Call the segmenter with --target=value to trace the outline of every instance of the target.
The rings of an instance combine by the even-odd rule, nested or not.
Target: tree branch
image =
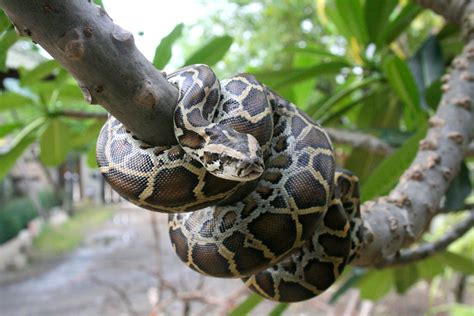
[[[139,138],[153,145],[167,145],[176,143],[174,135],[172,118],[177,98],[177,90],[166,79],[138,50],[134,43],[133,35],[114,23],[104,10],[90,1],[80,0],[38,0],[32,1],[0,0],[0,8],[4,10],[20,35],[29,36],[47,51],[74,76],[83,91],[86,101],[100,105],[123,123]]]
[[[393,152],[393,148],[378,138],[369,134],[353,131],[331,128],[325,128],[325,130],[328,134],[333,142],[341,144],[349,145],[353,147],[365,149],[371,152],[376,153],[383,155],[388,155]]]
[[[424,244],[415,249],[402,252],[398,255],[384,262],[379,263],[376,267],[380,268],[390,266],[400,265],[424,259],[446,249],[452,243],[461,237],[471,229],[474,225],[474,208],[466,218],[459,223],[451,230],[434,242]]]
[[[399,183],[389,195],[366,203],[362,207],[362,216],[365,232],[363,246],[358,257],[352,264],[362,266],[374,266],[393,259],[401,248],[411,244],[419,238],[428,226],[432,218],[439,209],[441,199],[445,194],[451,181],[459,170],[461,163],[474,136],[474,70],[474,39],[469,35],[466,39],[467,44],[460,55],[453,62],[450,74],[444,76],[443,95],[436,113],[429,121],[430,127],[425,138],[420,143],[419,151],[411,165],[401,178]],[[465,11],[458,11],[458,7],[450,5],[445,8],[444,15],[449,18],[458,20],[457,13],[472,17],[474,10],[474,4],[471,0],[470,4],[463,7]],[[472,34],[474,25],[464,18],[463,26],[466,34]],[[425,0],[422,4],[434,4],[439,2]]]

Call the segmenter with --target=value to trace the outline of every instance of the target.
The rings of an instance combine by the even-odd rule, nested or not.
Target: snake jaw
[[[206,152],[204,154],[205,159],[204,162],[204,166],[207,170],[209,172],[215,176],[223,179],[242,182],[254,180],[261,176],[265,168],[263,160],[259,155],[252,155],[252,157],[241,157],[243,156],[235,157],[225,152],[219,154]]]

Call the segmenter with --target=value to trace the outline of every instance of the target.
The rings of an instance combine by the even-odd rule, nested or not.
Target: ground
[[[65,255],[46,258],[36,255],[29,267],[21,271],[0,272],[0,314],[9,316],[26,315],[89,315],[181,315],[185,313],[192,315],[224,315],[249,294],[239,280],[227,280],[202,277],[188,268],[176,257],[169,241],[166,225],[167,215],[148,212],[126,204],[116,211],[112,218],[89,234],[78,249]],[[430,299],[427,283],[421,283],[403,296],[391,295],[378,304],[360,300],[357,291],[350,291],[334,305],[326,304],[330,293],[303,303],[290,305],[283,315],[371,315],[420,315],[426,313],[430,304],[437,303]],[[266,315],[274,308],[276,303],[266,302],[259,305],[250,315]]]

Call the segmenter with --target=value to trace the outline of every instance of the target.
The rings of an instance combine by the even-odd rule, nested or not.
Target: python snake
[[[362,232],[360,219],[358,181],[349,171],[336,170],[331,142],[323,129],[304,113],[249,75],[245,73],[219,82],[212,70],[206,65],[192,65],[169,75],[168,80],[179,89],[174,119],[175,134],[178,145],[163,147],[150,146],[138,139],[111,115],[103,127],[97,141],[97,159],[100,171],[108,182],[121,196],[141,207],[155,211],[169,213],[169,232],[173,247],[180,259],[193,269],[203,274],[218,277],[241,278],[250,289],[271,300],[291,302],[312,298],[328,288],[341,273],[345,265],[356,255],[361,243]]]

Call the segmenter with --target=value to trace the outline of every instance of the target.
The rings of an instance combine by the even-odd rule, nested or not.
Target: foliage
[[[70,251],[77,247],[85,237],[86,233],[96,228],[112,216],[113,213],[111,208],[96,208],[88,207],[77,212],[77,215],[66,222],[62,225],[55,227],[48,225],[45,228],[34,241],[34,245],[35,249],[43,253],[50,254],[58,254]]]
[[[0,244],[1,244],[16,236],[20,230],[26,227],[29,221],[37,217],[37,213],[31,201],[27,198],[18,198],[1,207],[0,214]]]

